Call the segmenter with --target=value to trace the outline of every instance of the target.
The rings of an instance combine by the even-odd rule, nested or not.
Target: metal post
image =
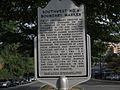
[[[67,77],[63,76],[60,76],[59,81],[59,83],[58,90],[68,90],[68,81]]]

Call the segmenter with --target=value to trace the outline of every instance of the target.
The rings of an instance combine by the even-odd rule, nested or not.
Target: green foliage
[[[5,63],[5,69],[1,71],[0,72],[1,73],[5,72],[6,73],[17,76],[22,75],[27,72],[24,70],[27,70],[32,73],[33,63],[33,62],[30,57],[33,57],[33,39],[37,34],[37,8],[38,6],[42,7],[42,8],[46,6],[50,0],[1,0],[0,7],[0,61],[1,63]],[[106,44],[102,42],[108,42],[113,41],[111,42],[116,42],[120,41],[120,33],[119,35],[120,29],[120,21],[119,23],[120,17],[120,0],[73,0],[79,7],[80,3],[85,4],[86,8],[86,25],[87,33],[91,36],[92,52],[92,56],[95,57],[99,57],[99,55],[103,55],[105,53],[106,49]],[[29,70],[27,69],[30,68]],[[11,73],[14,72],[13,74]]]
[[[92,46],[93,49],[94,47],[94,50],[92,50],[92,55],[93,57],[97,57],[101,58],[101,56],[103,56],[106,52],[107,48],[107,44],[106,43],[101,41],[102,40],[97,40],[96,42],[95,40]]]
[[[4,62],[4,60],[2,56],[0,54],[0,64],[3,64]]]
[[[3,0],[1,1],[0,10],[0,20],[5,21],[13,21],[17,22],[17,28],[19,28],[19,33],[12,33],[6,32],[4,35],[3,33],[1,38],[3,38],[2,42],[3,41],[8,41],[8,43],[13,42],[21,42],[22,44],[21,48],[20,46],[20,51],[25,50],[26,53],[22,54],[24,55],[28,54],[31,56],[33,56],[33,49],[30,50],[30,48],[33,48],[33,39],[37,34],[37,6],[44,7],[48,4],[50,0],[17,0],[19,1],[13,0]],[[120,0],[114,0],[116,1],[110,0],[71,0],[73,1],[79,6],[80,4],[84,4],[86,7],[86,15],[87,33],[91,36],[92,46],[92,50],[94,50],[95,49],[93,45],[95,45],[94,42],[94,40],[108,41],[120,41],[119,31],[120,29],[119,18],[120,20]],[[29,44],[29,48],[27,48],[26,44],[27,46],[26,40]],[[111,35],[111,33],[118,33],[115,35]],[[28,25],[34,25],[33,27],[29,27]],[[9,39],[7,38],[6,38],[8,35]],[[92,56],[94,52],[95,51],[93,51]],[[4,37],[5,36],[5,39]],[[28,53],[29,52],[31,53]]]
[[[110,56],[106,62],[108,63],[108,67],[112,69],[114,72],[119,73],[120,73],[120,56],[114,55],[112,56]]]
[[[1,70],[0,71],[0,79],[10,79],[12,75],[11,75],[7,69],[3,69]]]
[[[31,58],[26,57],[22,57],[17,51],[17,50],[20,45],[19,43],[15,44],[10,44],[3,47],[5,48],[1,49],[0,53],[1,57],[3,60],[4,65],[4,69],[0,70],[0,74],[1,72],[0,77],[1,79],[2,77],[5,78],[10,78],[8,79],[12,78],[16,78],[20,76],[24,76],[24,74],[29,73],[27,74],[32,73],[33,73],[33,59]]]

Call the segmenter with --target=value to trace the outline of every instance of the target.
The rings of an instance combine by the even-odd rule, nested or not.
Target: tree
[[[120,73],[120,56],[114,55],[113,53],[113,55],[109,57],[106,61],[108,65],[107,66],[107,67],[112,69],[115,73]]]
[[[118,0],[95,0],[97,1],[93,0],[72,0],[78,5],[82,4],[81,3],[85,4],[86,8],[86,17],[87,29],[87,33],[91,36],[92,42],[92,48],[95,48],[93,47],[94,40],[109,41],[119,41],[120,37],[119,34],[120,26],[119,21],[120,15],[120,11],[119,7],[120,5],[120,1]],[[5,20],[10,21],[8,20],[17,21],[17,25],[19,33],[21,32],[21,33],[23,37],[22,42],[23,46],[21,46],[21,51],[27,49],[26,52],[28,52],[28,51],[32,53],[32,51],[28,50],[32,47],[33,49],[33,45],[29,46],[30,48],[25,47],[26,45],[26,41],[31,44],[34,42],[32,41],[35,35],[37,35],[37,8],[38,6],[43,7],[45,7],[50,0],[18,0],[20,1],[12,0],[3,0],[1,1],[0,10],[1,10],[0,14],[0,18],[1,20]],[[21,38],[20,36],[19,38]],[[91,49],[93,50],[95,49]]]
[[[1,72],[0,77],[1,78],[3,77],[4,79],[4,77],[9,79],[12,78],[18,78],[20,76],[24,76],[27,72],[27,74],[32,73],[33,73],[33,59],[29,57],[23,57],[19,54],[17,50],[20,45],[18,42],[17,44],[13,43],[15,44],[10,44],[3,47],[3,48],[0,52],[0,56],[3,60],[2,61],[4,65],[4,68],[1,70],[0,71]],[[5,75],[6,72],[7,75]],[[3,73],[4,71],[5,73]]]
[[[18,0],[20,1],[12,0],[2,0],[0,4],[1,4],[0,7],[0,17],[1,23],[0,34],[1,32],[0,38],[0,42],[3,42],[7,44],[20,42],[21,43],[21,47],[19,49],[20,52],[24,54],[23,55],[28,55],[33,56],[33,41],[34,33],[36,36],[37,30],[35,26],[36,26],[36,16],[37,18],[36,13],[37,15],[36,10],[37,12],[35,1],[33,0]],[[14,23],[14,24],[16,27],[17,28],[13,27],[12,26],[12,30],[14,28],[17,29],[13,31],[6,26],[10,25],[10,22]],[[24,53],[23,52],[24,49]],[[28,46],[29,45],[31,46]]]
[[[0,43],[3,42],[0,45],[0,47],[9,46],[9,44],[15,44],[19,43],[20,45],[17,49],[18,53],[24,57],[33,57],[33,39],[37,34],[37,7],[39,6],[43,8],[44,7],[48,4],[50,0],[7,0],[1,0],[0,7]],[[87,27],[86,25],[87,33],[91,36],[92,52],[92,56],[98,56],[99,52],[96,53],[96,50],[101,52],[102,53],[106,50],[104,46],[105,46],[103,42],[116,42],[120,41],[120,37],[119,33],[120,27],[120,20],[119,22],[120,16],[120,0],[77,0],[73,0],[78,6],[82,3],[85,4],[86,8],[86,19]],[[96,41],[100,41],[101,43],[96,43]],[[0,48],[1,51],[3,49],[1,48]]]

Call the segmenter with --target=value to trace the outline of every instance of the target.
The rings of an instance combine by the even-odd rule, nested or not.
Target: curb
[[[113,83],[120,84],[120,81],[107,80],[94,79],[90,79],[92,80],[104,82]]]

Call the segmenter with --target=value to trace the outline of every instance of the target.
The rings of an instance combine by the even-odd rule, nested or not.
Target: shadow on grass
[[[46,85],[42,87],[38,90],[57,90],[55,88],[49,85]],[[70,89],[68,90],[84,90],[82,88],[78,87],[74,87]]]

